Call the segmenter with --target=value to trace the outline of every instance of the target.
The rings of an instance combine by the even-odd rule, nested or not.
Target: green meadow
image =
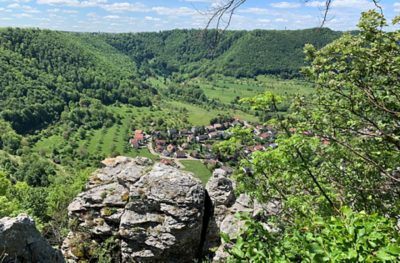
[[[212,174],[210,170],[200,161],[188,160],[182,160],[184,161],[179,161],[185,166],[184,170],[191,172],[198,178],[201,180],[204,185],[207,183]]]
[[[304,81],[296,80],[285,80],[270,76],[259,76],[256,78],[246,78],[238,79],[230,77],[217,76],[213,76],[212,79],[197,78],[190,81],[190,83],[199,85],[210,99],[211,98],[217,99],[226,104],[230,103],[237,97],[242,98],[254,96],[254,95],[268,91],[280,96],[307,95],[313,92],[312,85]]]

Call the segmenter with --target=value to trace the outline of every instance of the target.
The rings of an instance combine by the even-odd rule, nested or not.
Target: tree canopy
[[[94,42],[85,35],[30,29],[16,29],[8,28],[0,32],[0,87],[0,99],[1,115],[5,120],[10,122],[15,130],[20,133],[32,132],[45,126],[59,119],[61,113],[66,107],[76,104],[83,98],[94,98],[99,100],[104,104],[119,102],[128,104],[132,103],[136,106],[147,106],[151,104],[149,98],[153,91],[149,87],[138,80],[134,63],[107,44],[99,41]]]
[[[265,262],[269,260],[283,262],[336,262],[344,260],[351,262],[395,262],[400,254],[400,240],[393,220],[388,220],[384,217],[396,218],[400,210],[400,173],[399,169],[400,143],[400,31],[385,31],[387,23],[382,15],[372,10],[362,14],[357,35],[347,34],[318,51],[311,45],[306,45],[305,52],[311,64],[303,70],[316,85],[316,94],[308,98],[298,98],[292,106],[292,114],[286,118],[270,121],[281,128],[281,132],[277,140],[278,148],[254,153],[248,160],[243,160],[241,165],[250,169],[252,173],[241,173],[237,175],[239,189],[262,201],[280,200],[284,208],[277,221],[271,223],[281,231],[271,236],[260,223],[249,220],[249,227],[231,251],[232,258],[252,262]],[[244,101],[258,108],[274,110],[279,101],[267,93]],[[389,233],[386,240],[377,240]],[[399,19],[395,17],[393,24],[398,23]],[[372,247],[368,240],[374,240]]]

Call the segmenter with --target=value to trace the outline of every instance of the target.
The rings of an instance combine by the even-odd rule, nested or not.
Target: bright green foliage
[[[51,217],[51,221],[45,225],[45,229],[51,233],[52,239],[51,241],[57,244],[61,243],[68,232],[68,216],[66,212],[68,206],[78,193],[81,193],[93,169],[87,169],[73,174],[56,177],[47,190],[47,196],[45,201],[46,205],[46,210],[44,211],[47,216]]]
[[[0,109],[0,114],[5,120],[10,122],[15,130],[19,133],[29,133],[42,128],[58,120],[65,107],[78,103],[81,98],[94,98],[99,100],[104,104],[119,102],[136,106],[149,106],[151,103],[149,98],[153,91],[146,85],[136,80],[137,76],[136,68],[129,58],[121,54],[112,47],[99,39],[95,41],[84,34],[77,34],[31,29],[14,29],[8,28],[0,32]]]
[[[15,199],[15,197],[12,192],[13,187],[7,176],[4,172],[0,171],[0,218],[5,216],[9,216],[18,213],[19,210],[20,212],[20,207],[18,203]]]
[[[321,144],[319,139],[296,134],[288,138],[280,138],[275,141],[279,145],[277,149],[256,152],[252,155],[250,160],[242,160],[242,166],[251,168],[253,174],[241,173],[235,176],[238,183],[238,190],[247,193],[260,200],[265,201],[276,198],[285,202],[285,207],[293,213],[307,214],[314,209],[324,213],[331,213],[332,209],[313,179],[315,177],[318,183],[331,199],[335,199],[335,194],[333,186],[329,185],[328,179],[318,175],[322,159],[317,157],[317,154],[323,150],[325,146]]]
[[[2,151],[0,151],[0,170],[1,170],[8,174],[13,174],[16,172],[19,165],[18,160],[7,153]]]
[[[17,135],[13,129],[11,128],[10,124],[0,119],[0,149],[4,150],[10,153],[15,154],[20,147],[21,145],[21,140],[22,140],[21,136]]]
[[[27,213],[34,218],[40,228],[45,228],[52,242],[60,243],[66,234],[67,218],[66,210],[68,205],[72,200],[83,188],[89,175],[92,170],[86,170],[75,173],[67,173],[45,159],[33,154],[18,158],[18,161],[13,160],[15,157],[7,155],[0,157],[0,167],[9,168],[10,176],[0,171],[0,217],[9,216],[14,216],[22,212]],[[14,183],[16,179],[21,180]]]
[[[251,167],[255,172],[253,176],[239,175],[238,179],[241,189],[249,191],[259,198],[264,200],[275,197],[285,200],[290,207],[299,209],[309,207],[317,209],[337,208],[344,204],[351,205],[358,209],[373,211],[395,212],[399,205],[400,176],[398,171],[400,146],[400,103],[399,99],[400,89],[399,75],[400,67],[400,32],[385,32],[378,28],[365,26],[385,23],[383,18],[375,12],[364,13],[360,25],[361,31],[357,36],[346,35],[319,51],[309,47],[305,48],[312,59],[310,67],[305,70],[317,84],[317,94],[310,99],[300,98],[294,103],[291,114],[287,120],[277,122],[283,130],[277,141],[278,149],[255,153],[250,163],[243,164]],[[274,98],[267,94],[249,101],[256,107],[270,107],[268,103]]]
[[[20,208],[18,205],[18,203],[13,200],[8,199],[6,196],[0,196],[0,217],[4,217],[8,216],[15,215],[17,214]]]
[[[49,185],[50,181],[50,177],[56,174],[55,168],[49,161],[38,156],[33,154],[22,158],[22,163],[19,167],[18,171],[14,175],[15,179],[21,181],[25,181],[28,185],[33,186],[40,186],[44,187]]]
[[[341,211],[341,215],[329,217],[314,216],[307,219],[302,218],[297,220],[294,225],[286,229],[281,233],[269,233],[260,222],[255,222],[246,216],[241,219],[246,221],[244,235],[238,239],[234,246],[230,251],[231,257],[228,262],[325,262],[333,263],[338,262],[398,262],[400,255],[400,238],[393,221],[375,214],[370,215],[363,212],[356,213],[344,206]]]
[[[17,203],[13,200],[12,201],[12,196],[10,196],[10,190],[12,186],[5,173],[4,173],[0,171],[0,217],[2,217],[10,215],[19,209],[19,207]]]
[[[293,104],[290,115],[285,119],[272,120],[281,130],[277,140],[278,148],[254,153],[249,160],[242,160],[242,166],[250,169],[252,173],[240,173],[236,176],[239,191],[245,192],[262,201],[279,200],[283,205],[283,210],[279,217],[279,227],[286,230],[277,236],[278,240],[284,240],[283,244],[263,241],[263,236],[252,235],[245,243],[247,247],[261,247],[264,253],[271,253],[283,246],[294,253],[284,260],[306,262],[372,262],[397,261],[391,254],[398,255],[398,248],[391,243],[400,241],[389,221],[379,216],[341,210],[344,205],[355,210],[394,218],[400,212],[400,173],[399,169],[400,147],[400,31],[384,32],[386,22],[382,15],[374,11],[364,12],[359,24],[360,32],[356,35],[347,34],[318,51],[310,45],[304,48],[311,65],[303,70],[316,85],[316,94],[308,98],[299,97]],[[269,94],[265,94],[245,101],[268,111],[276,109],[274,97]],[[323,228],[317,224],[312,227],[316,218],[322,218]],[[312,232],[303,236],[303,226]]]
[[[227,140],[222,141],[213,145],[213,151],[219,159],[225,160],[229,160],[229,158],[236,160],[240,157],[244,158],[242,157],[243,150],[246,146],[254,144],[253,135],[253,130],[249,128],[235,127],[228,130],[232,133],[232,136]]]
[[[8,190],[11,186],[11,182],[7,179],[5,173],[1,172],[0,173],[0,196],[2,196],[6,195]]]
[[[318,84],[318,93],[315,99],[304,108],[299,104],[295,106],[301,120],[299,126],[303,129],[311,130],[316,136],[331,141],[330,145],[323,153],[323,160],[327,160],[321,167],[324,173],[334,177],[335,187],[345,195],[341,202],[349,203],[353,199],[356,206],[371,210],[378,210],[387,207],[393,209],[399,205],[399,193],[400,176],[397,170],[399,166],[400,142],[400,74],[400,31],[388,32],[383,31],[386,22],[382,15],[372,10],[364,14],[359,24],[360,32],[357,36],[346,35],[318,52],[307,46],[306,51],[311,62],[311,66],[305,70],[309,77]]]
[[[24,212],[29,214],[39,221],[37,223],[42,223],[47,221],[49,219],[47,213],[47,204],[46,200],[48,193],[47,189],[43,187],[30,187],[27,183],[23,182],[19,182],[9,190],[11,191],[13,197],[20,207],[20,211],[24,211]]]
[[[284,97],[282,96],[277,95],[271,92],[267,91],[268,92],[264,92],[264,94],[260,95],[250,98],[245,98],[240,100],[241,103],[247,103],[253,105],[253,109],[257,110],[261,110],[265,112],[277,112],[278,110],[278,105],[284,101]]]

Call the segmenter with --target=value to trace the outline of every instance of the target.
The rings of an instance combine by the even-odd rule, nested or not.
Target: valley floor
[[[145,130],[154,129],[162,122],[162,127],[173,127],[204,126],[209,125],[210,120],[218,116],[228,115],[252,122],[260,121],[251,110],[245,112],[237,108],[239,98],[249,97],[267,91],[280,95],[291,97],[295,95],[306,95],[312,93],[312,88],[309,84],[296,80],[282,80],[274,77],[262,76],[253,79],[238,79],[216,75],[208,79],[202,78],[196,78],[187,81],[186,85],[197,85],[204,91],[207,96],[220,102],[222,106],[214,107],[190,103],[183,100],[175,100],[168,98],[159,99],[153,107],[134,107],[122,105],[112,105],[106,107],[117,116],[117,120],[112,126],[99,129],[93,129],[83,132],[73,132],[66,137],[64,126],[54,126],[43,132],[41,138],[35,145],[33,150],[50,158],[53,152],[71,146],[81,152],[82,156],[98,156],[102,158],[118,155],[123,155],[131,157],[142,156],[158,161],[161,157],[147,148],[133,149],[128,145],[128,141],[134,129],[141,129]],[[180,162],[185,169],[193,172],[204,181],[212,174],[200,160],[186,160]],[[148,83],[161,90],[165,89],[168,84],[161,78],[149,78]]]

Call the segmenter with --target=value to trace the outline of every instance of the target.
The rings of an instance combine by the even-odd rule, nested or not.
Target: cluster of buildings
[[[226,165],[228,163],[234,164],[237,156],[226,157],[216,156],[213,152],[212,147],[215,142],[228,139],[231,135],[228,129],[238,126],[245,128],[250,128],[253,132],[254,142],[249,146],[244,146],[241,152],[247,155],[253,152],[266,150],[268,148],[275,148],[279,145],[275,142],[276,132],[272,128],[262,125],[254,125],[238,119],[234,119],[230,121],[222,123],[216,123],[208,126],[194,127],[187,129],[169,129],[165,131],[153,131],[150,136],[141,130],[136,130],[129,142],[132,147],[137,149],[144,147],[148,147],[151,152],[166,158],[161,158],[161,162],[174,166],[179,165],[176,159],[182,159],[187,158],[201,160],[210,169],[220,168],[224,170],[228,173],[232,173],[232,168]],[[315,136],[311,131],[305,131],[301,134],[308,136]],[[330,143],[328,139],[320,137],[321,143],[326,144]],[[288,131],[293,134],[297,132],[293,127]]]
[[[188,147],[185,145],[180,146],[169,142],[167,140],[161,139],[155,139],[154,142],[153,147],[157,153],[158,153],[165,157],[183,158],[187,158],[187,154],[185,150]]]
[[[275,133],[272,129],[262,125],[253,125],[238,119],[231,119],[233,120],[221,123],[217,123],[207,126],[195,126],[188,129],[176,129],[172,128],[165,131],[153,131],[151,135],[147,135],[141,130],[136,130],[133,137],[130,141],[131,146],[135,148],[143,147],[151,141],[152,150],[160,155],[165,157],[182,159],[183,158],[201,159],[212,164],[219,162],[217,157],[213,155],[212,148],[213,143],[219,140],[225,140],[229,138],[231,134],[227,129],[237,126],[253,129],[256,144],[245,148],[245,153],[248,154],[254,151],[264,150],[268,147],[276,147],[277,145],[273,142],[275,137]]]
[[[152,134],[154,150],[163,156],[177,158],[190,158],[210,160],[214,158],[212,154],[212,145],[215,141],[228,139],[230,135],[228,129],[237,125],[243,125],[243,122],[237,119],[233,119],[232,121],[221,123],[217,123],[207,126],[196,126],[179,130],[174,128],[169,129],[165,132],[155,131]]]

